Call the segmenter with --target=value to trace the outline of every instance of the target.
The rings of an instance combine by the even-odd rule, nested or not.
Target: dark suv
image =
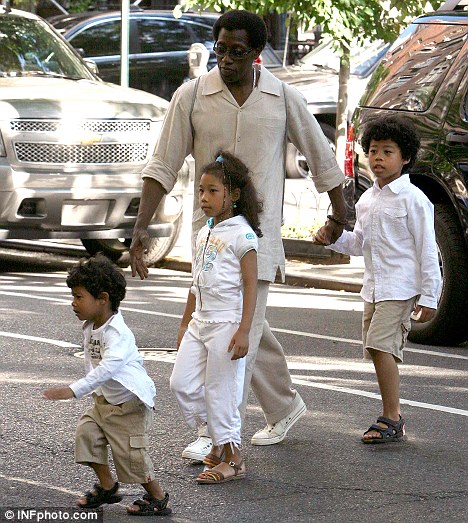
[[[435,227],[443,280],[437,315],[432,321],[425,324],[414,323],[410,338],[414,342],[442,345],[458,344],[468,339],[467,311],[468,307],[468,21],[467,0],[451,0],[434,13],[418,17],[401,35],[386,54],[370,81],[349,126],[345,169],[347,176],[354,177],[356,197],[373,184],[373,177],[360,144],[364,125],[378,115],[398,113],[407,116],[416,126],[421,138],[421,149],[418,160],[410,172],[411,181],[425,193],[435,206]]]

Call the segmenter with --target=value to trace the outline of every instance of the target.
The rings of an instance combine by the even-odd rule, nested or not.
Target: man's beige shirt
[[[315,118],[309,113],[305,98],[294,88],[282,82],[262,66],[258,84],[244,104],[240,107],[220,77],[219,71],[216,67],[200,78],[191,120],[190,115],[195,84],[195,80],[183,84],[175,93],[170,104],[153,157],[143,171],[141,176],[153,178],[161,183],[166,191],[170,192],[176,182],[177,174],[187,156],[191,153],[195,160],[194,210],[192,221],[194,238],[207,220],[198,205],[197,190],[203,167],[214,161],[219,150],[227,150],[241,159],[249,168],[254,184],[263,203],[263,211],[260,216],[263,235],[259,240],[258,261],[258,276],[260,280],[274,281],[279,268],[284,279],[285,256],[281,236],[281,228],[285,171],[285,134],[287,121],[287,137],[306,157],[317,191],[323,192],[333,189],[344,181],[344,176]],[[285,93],[287,102],[286,112]]]

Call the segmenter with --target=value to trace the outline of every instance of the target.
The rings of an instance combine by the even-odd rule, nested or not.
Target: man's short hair
[[[228,31],[240,30],[244,30],[247,32],[250,46],[255,49],[262,49],[265,47],[267,40],[267,28],[262,18],[256,14],[245,10],[230,10],[219,17],[216,21],[213,27],[213,36],[215,41],[217,41],[221,30],[223,28]]]

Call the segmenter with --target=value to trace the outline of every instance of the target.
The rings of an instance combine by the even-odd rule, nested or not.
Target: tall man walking
[[[132,275],[138,274],[143,279],[149,275],[143,256],[149,240],[147,228],[153,215],[163,196],[173,188],[179,171],[187,155],[192,154],[195,160],[195,193],[198,188],[202,167],[210,162],[218,150],[228,150],[243,160],[250,169],[255,186],[264,203],[261,221],[263,237],[259,239],[258,262],[258,289],[256,310],[251,330],[241,414],[244,419],[250,385],[264,413],[267,425],[252,437],[251,443],[255,445],[270,445],[282,441],[291,427],[307,411],[304,402],[292,385],[283,349],[272,333],[265,317],[269,286],[279,270],[284,280],[285,260],[281,236],[286,144],[290,140],[305,156],[318,192],[328,192],[334,213],[323,228],[331,243],[341,235],[345,221],[346,209],[341,187],[344,177],[316,120],[308,111],[306,101],[297,90],[280,81],[265,68],[254,63],[266,44],[267,33],[265,24],[259,16],[244,10],[232,10],[222,15],[215,23],[213,33],[218,66],[196,80],[183,84],[175,93],[170,104],[153,157],[142,174],[144,180],[141,201],[130,250]],[[199,438],[185,449],[182,457],[200,460],[211,451],[211,441],[203,423],[199,430]],[[195,198],[192,222],[194,237],[206,220]]]

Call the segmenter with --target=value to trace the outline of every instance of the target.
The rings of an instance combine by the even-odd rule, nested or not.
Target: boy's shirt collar
[[[408,173],[404,173],[395,180],[386,185],[381,189],[378,183],[378,178],[374,182],[374,189],[381,191],[385,189],[386,187],[390,190],[395,194],[399,194],[402,189],[410,183],[409,175]]]

